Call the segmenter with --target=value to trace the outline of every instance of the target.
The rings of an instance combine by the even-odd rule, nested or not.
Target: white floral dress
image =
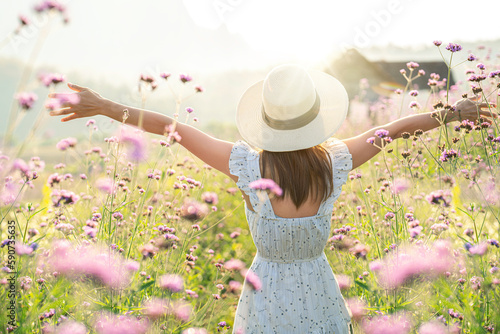
[[[233,333],[253,334],[258,333],[314,333],[343,334],[352,332],[350,320],[351,315],[342,296],[337,282],[325,255],[324,250],[329,236],[333,205],[341,193],[342,185],[346,183],[348,173],[352,168],[352,157],[343,141],[331,138],[324,145],[332,157],[334,190],[331,196],[320,205],[318,212],[315,216],[299,218],[281,218],[275,215],[268,197],[260,201],[256,191],[248,187],[250,182],[261,179],[259,161],[259,154],[243,141],[236,142],[232,150],[229,163],[230,173],[239,177],[237,185],[250,199],[254,212],[245,205],[247,219],[257,252],[250,269],[261,279],[262,289],[254,290],[245,282],[239,301],[233,327]]]

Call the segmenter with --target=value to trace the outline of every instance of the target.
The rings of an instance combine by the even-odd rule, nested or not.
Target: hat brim
[[[274,152],[294,151],[309,148],[321,144],[329,138],[338,130],[345,119],[347,114],[349,102],[347,93],[343,85],[335,78],[323,72],[312,70],[308,70],[320,99],[320,111],[313,121],[302,127],[292,130],[278,130],[270,127],[264,120],[262,116],[262,96],[263,80],[258,82],[247,89],[240,99],[237,109],[236,118],[237,127],[242,137],[250,144],[261,149]]]

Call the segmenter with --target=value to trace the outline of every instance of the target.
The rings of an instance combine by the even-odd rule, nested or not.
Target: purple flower
[[[373,145],[375,142],[375,137],[371,137],[367,139],[366,142]]]
[[[164,275],[159,278],[159,286],[164,289],[167,289],[173,292],[179,292],[183,290],[183,280],[181,276],[173,274],[172,275],[168,274]]]
[[[190,82],[192,79],[192,77],[186,74],[180,74],[180,76],[179,77],[182,83]]]
[[[269,191],[277,196],[281,196],[283,193],[282,189],[272,180],[263,178],[262,179],[254,181],[249,184],[250,189],[261,190],[269,190]]]
[[[495,239],[488,239],[488,241],[487,241],[489,244],[498,248],[500,248],[500,243]]]
[[[198,85],[194,87],[196,92],[199,93],[203,92],[204,90],[204,88],[202,86]]]
[[[409,95],[414,97],[418,96],[418,92],[417,90],[413,90],[409,92]]]
[[[389,131],[384,129],[380,129],[375,131],[374,135],[380,138],[384,138],[388,136],[389,135]]]
[[[458,152],[453,149],[448,150],[444,149],[442,153],[439,160],[443,162],[446,162],[451,159],[455,158],[459,155]]]
[[[62,189],[63,190],[57,190],[57,189],[52,192],[51,196],[55,207],[59,207],[62,204],[66,205],[70,205],[75,203],[81,198],[78,196],[74,193],[70,191]]]
[[[458,44],[454,43],[450,43],[446,46],[446,50],[448,50],[453,53],[456,52],[458,52],[462,50],[462,46]]]
[[[445,207],[448,207],[450,204],[450,193],[442,190],[432,191],[429,195],[426,196],[427,201],[431,204],[435,204],[438,205],[442,202]]]
[[[21,92],[23,93],[18,93],[15,98],[17,99],[19,104],[23,109],[27,110],[31,109],[34,103],[38,98],[38,97],[35,93],[29,92]]]
[[[432,43],[436,46],[439,47],[442,43],[442,41],[438,40],[436,40]]]
[[[192,113],[194,111],[193,108],[189,107],[188,107],[185,109],[187,113]]]
[[[220,327],[224,327],[227,326],[227,323],[224,321],[222,321],[218,323],[219,328]]]
[[[166,80],[171,76],[171,74],[166,72],[162,72],[161,74],[160,72],[160,77]]]
[[[472,54],[469,54],[468,58],[467,59],[467,60],[472,62],[473,61],[477,60],[477,57]]]
[[[494,71],[490,72],[488,76],[490,77],[488,78],[493,78],[497,76],[499,76],[500,78],[500,70],[496,70],[498,71]]]

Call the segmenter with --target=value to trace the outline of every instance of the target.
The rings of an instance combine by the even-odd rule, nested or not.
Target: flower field
[[[56,161],[32,155],[33,145],[11,143],[10,138],[21,117],[44,117],[63,102],[77,103],[71,94],[48,100],[39,115],[27,112],[40,97],[29,91],[19,91],[0,153],[0,301],[0,327],[2,332],[25,333],[230,333],[242,283],[259,290],[259,278],[248,271],[256,251],[246,223],[242,195],[230,179],[195,158],[177,143],[182,140],[172,127],[165,137],[154,137],[127,126],[116,124],[116,132],[102,140],[94,120],[87,121],[87,139],[61,138],[49,149],[58,151]],[[498,118],[488,118],[475,123],[465,120],[424,133],[408,133],[395,142],[383,130],[374,134],[382,139],[381,153],[360,168],[352,171],[333,212],[331,236],[325,251],[350,309],[357,333],[497,333],[500,328],[500,178],[500,135]],[[406,88],[373,102],[363,101],[376,116],[376,120],[367,119],[363,127],[380,125],[403,115],[449,108],[465,95],[494,103],[499,103],[500,58],[486,48],[465,52],[459,44],[433,42],[448,66],[466,73],[467,80],[450,86],[446,78],[421,70],[417,62],[409,62],[401,72],[408,82]],[[203,93],[203,87],[194,85],[190,76],[158,73],[158,78],[142,75],[139,82],[142,91],[153,95],[157,85],[180,84],[188,95]],[[183,96],[176,96],[177,110],[170,112],[179,121],[197,123]],[[58,74],[45,74],[39,78],[39,85],[47,87],[47,93],[57,91],[66,78]],[[64,13],[64,8],[46,0],[37,10]],[[418,75],[428,78],[428,91],[420,91],[411,83]],[[336,137],[345,138],[354,134],[347,123]],[[37,121],[27,140],[36,138]],[[30,23],[23,16],[20,28]]]

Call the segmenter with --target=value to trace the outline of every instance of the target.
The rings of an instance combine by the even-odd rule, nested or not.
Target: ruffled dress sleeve
[[[237,185],[239,189],[249,195],[251,191],[249,187],[250,182],[254,181],[252,175],[251,171],[249,167],[249,161],[252,156],[256,153],[246,142],[239,140],[234,144],[230,155],[229,162],[229,170],[231,174],[238,177]]]
[[[329,138],[323,145],[327,150],[329,152],[332,159],[333,169],[333,179],[334,189],[333,196],[335,201],[340,195],[341,191],[343,185],[347,182],[348,174],[352,169],[352,156],[344,142],[335,138]]]

